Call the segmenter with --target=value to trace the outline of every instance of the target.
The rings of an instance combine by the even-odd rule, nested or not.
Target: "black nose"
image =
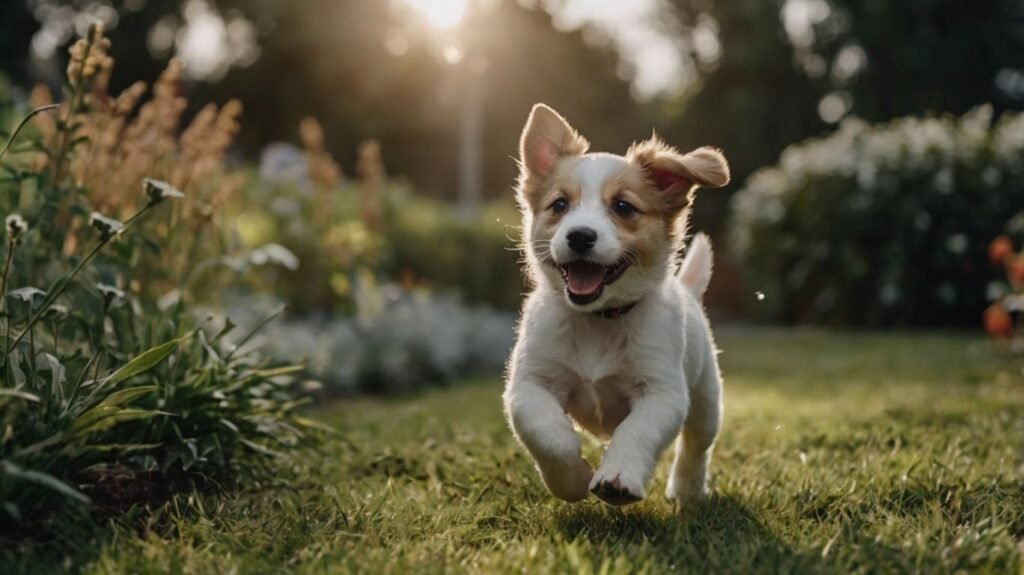
[[[568,232],[567,239],[571,250],[579,254],[585,253],[592,249],[596,242],[597,238],[597,234],[592,228],[576,228]]]

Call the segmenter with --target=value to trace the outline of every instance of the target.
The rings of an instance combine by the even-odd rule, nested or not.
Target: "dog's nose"
[[[597,234],[592,228],[574,228],[568,232],[567,237],[568,243],[571,250],[579,254],[584,254],[593,248],[597,240]]]

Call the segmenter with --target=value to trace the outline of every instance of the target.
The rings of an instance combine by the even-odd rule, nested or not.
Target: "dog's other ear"
[[[658,136],[654,135],[650,139],[634,144],[627,153],[626,157],[643,169],[652,185],[659,190],[670,208],[680,209],[690,204],[693,189],[698,186],[715,188],[725,186],[731,180],[728,163],[720,151],[710,147],[701,147],[684,155],[662,141]]]
[[[520,143],[520,159],[524,181],[532,177],[545,178],[561,158],[584,154],[589,146],[589,142],[577,133],[567,121],[553,109],[543,104],[536,104],[532,109],[521,136]]]

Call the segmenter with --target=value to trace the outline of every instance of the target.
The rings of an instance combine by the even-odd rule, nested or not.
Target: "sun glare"
[[[432,27],[440,29],[448,29],[457,25],[464,15],[469,0],[402,0],[409,6],[422,14]]]

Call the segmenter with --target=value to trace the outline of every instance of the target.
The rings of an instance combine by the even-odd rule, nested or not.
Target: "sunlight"
[[[448,29],[457,25],[464,16],[469,0],[403,0],[403,2],[423,15],[432,27],[439,29]]]

